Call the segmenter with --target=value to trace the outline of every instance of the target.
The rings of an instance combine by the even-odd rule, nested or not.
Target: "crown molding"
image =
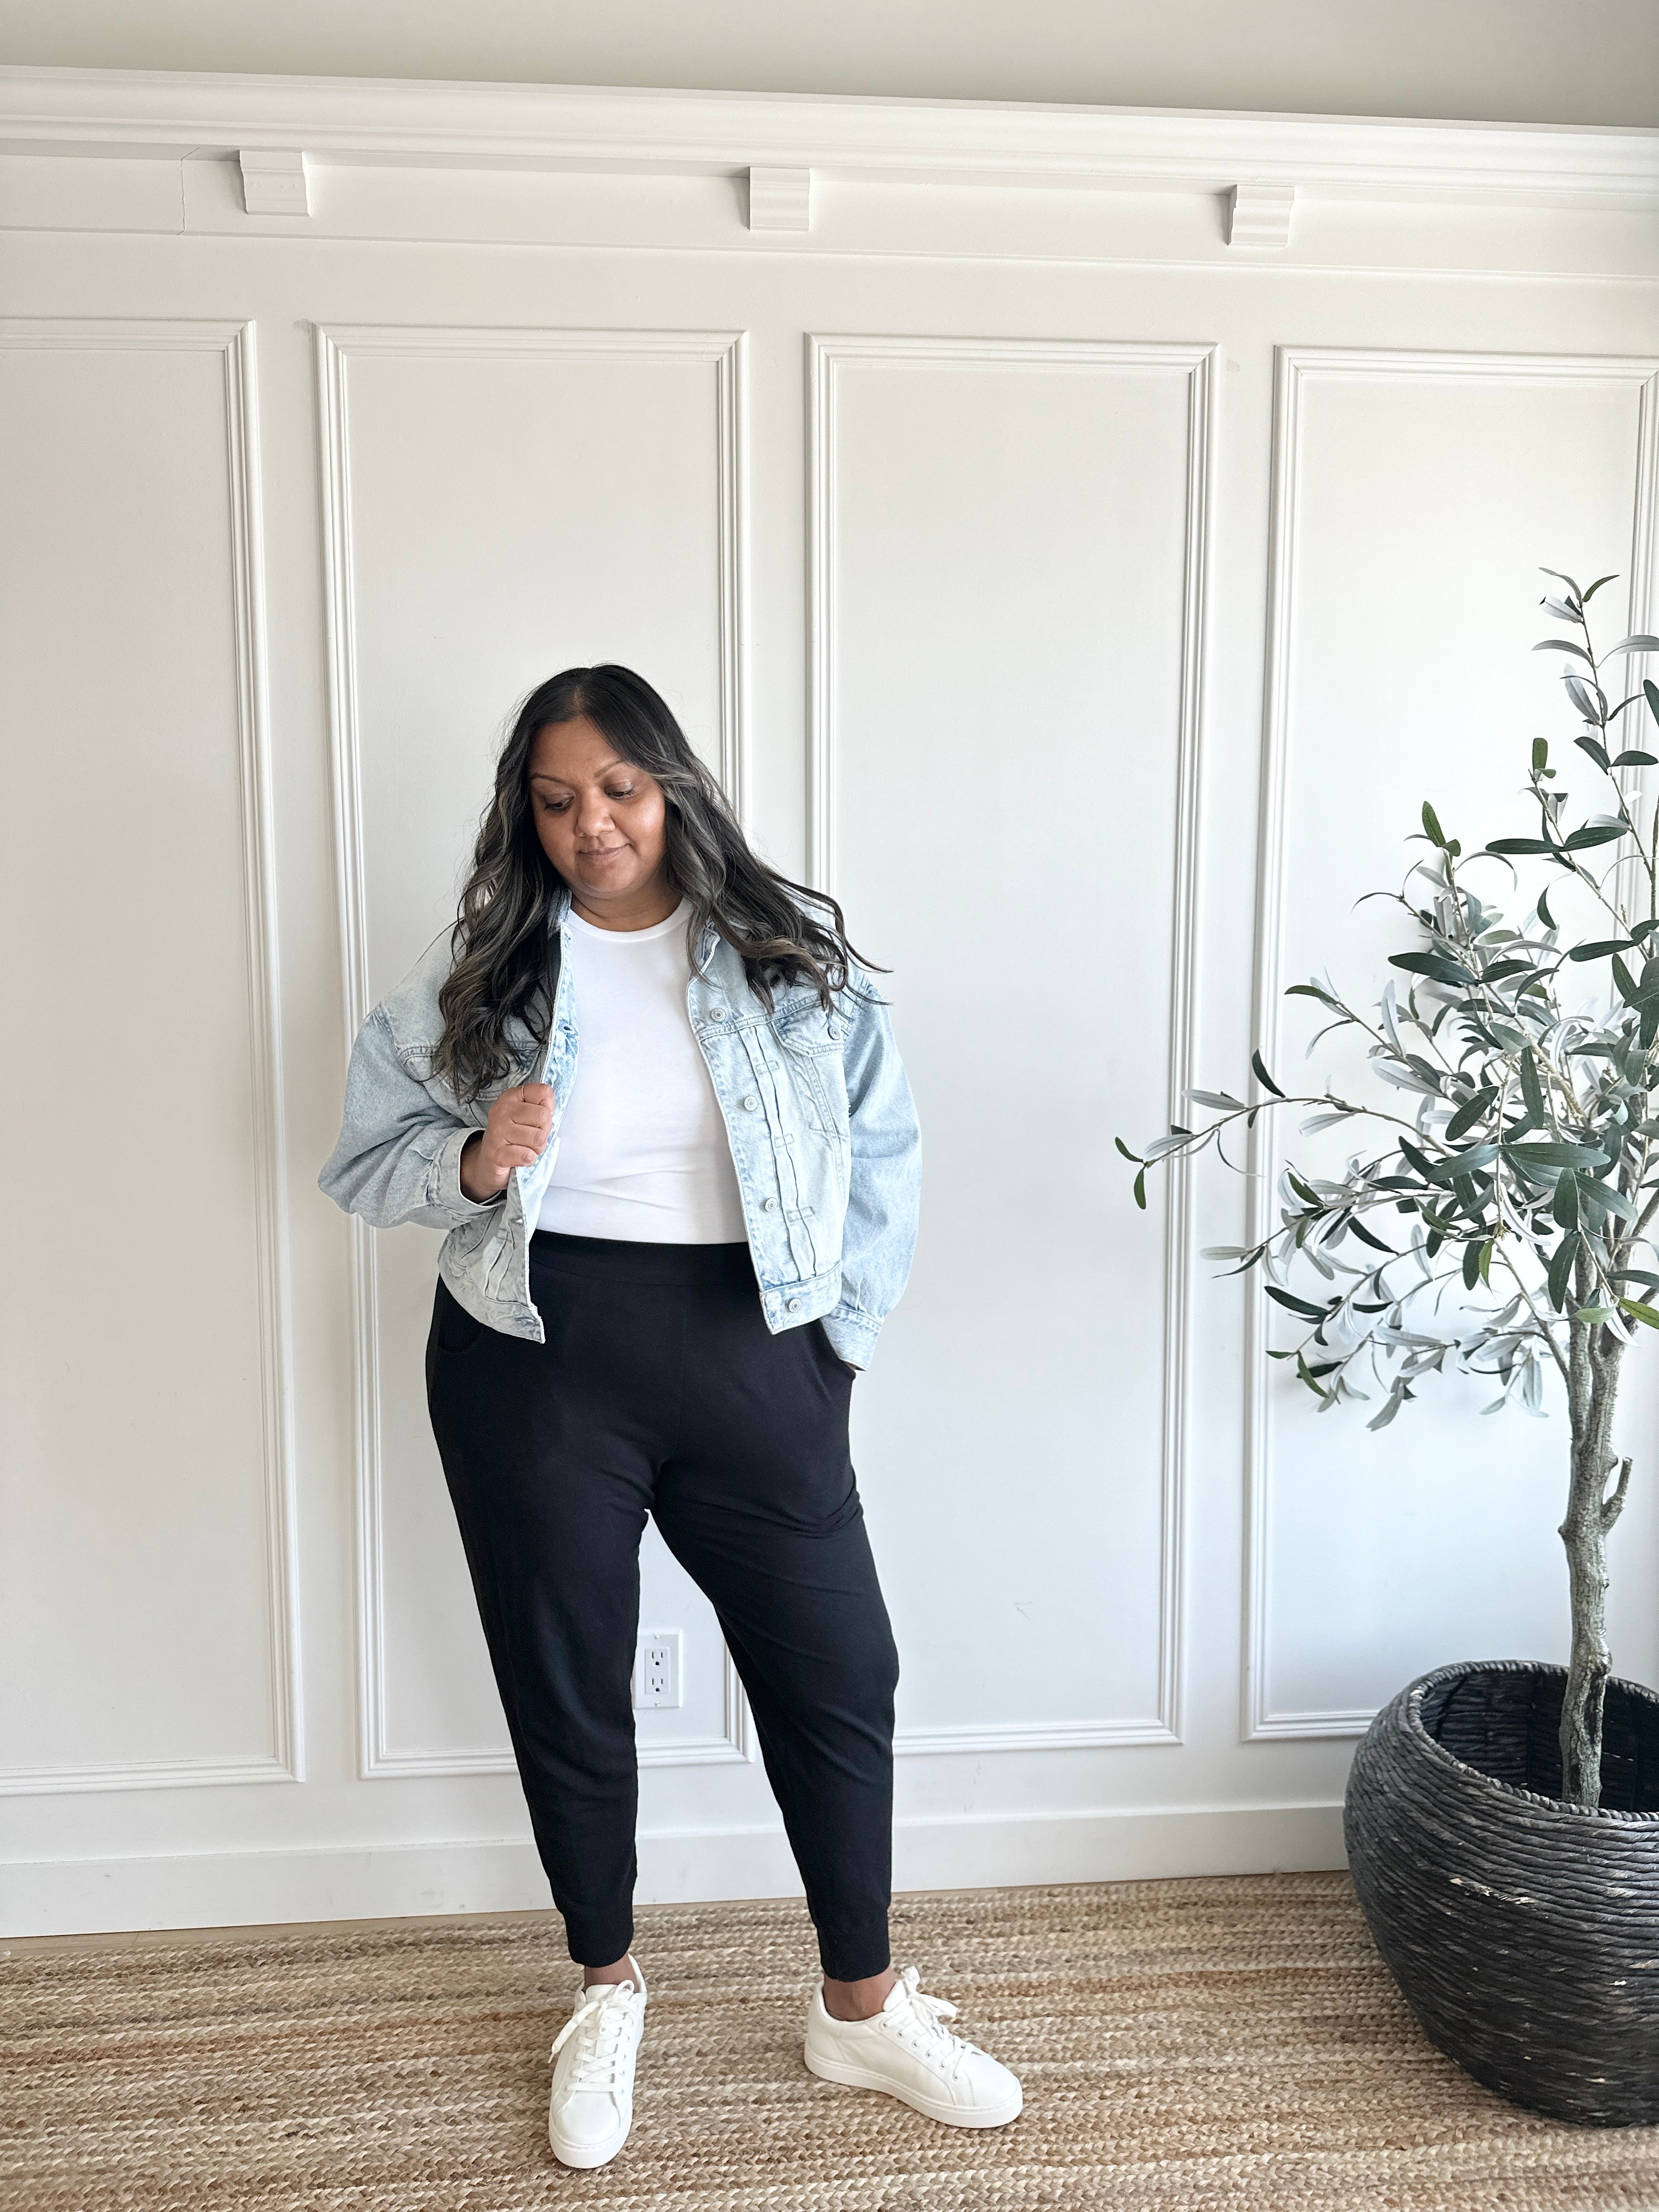
[[[738,174],[756,167],[809,169],[831,180],[1211,191],[1262,182],[1330,197],[1638,208],[1659,206],[1659,130],[1219,111],[466,82],[38,68],[0,66],[0,149],[14,152],[235,157],[246,151],[299,151],[319,161],[604,172]]]

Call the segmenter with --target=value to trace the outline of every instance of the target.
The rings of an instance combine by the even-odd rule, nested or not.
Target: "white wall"
[[[836,5],[779,6],[776,0],[587,0],[585,5],[514,0],[468,8],[453,1],[289,0],[280,9],[200,0],[0,0],[0,62],[110,69],[249,71],[1031,101],[1640,125],[1659,121],[1659,34],[1649,0],[1392,0],[1385,13],[1353,0],[1173,0],[1155,9],[1121,0],[836,0]]]
[[[1359,889],[1393,880],[1423,798],[1478,836],[1493,834],[1534,729],[1566,734],[1550,672],[1532,654],[1541,564],[1622,580],[1601,596],[1620,630],[1652,622],[1658,361],[1650,216],[1584,200],[1554,139],[1553,204],[1439,201],[1362,134],[1352,163],[1391,160],[1395,198],[1304,184],[1290,243],[1249,255],[1226,244],[1216,196],[1149,156],[1133,190],[849,179],[816,183],[808,231],[750,231],[740,180],[317,158],[312,214],[249,217],[225,148],[149,94],[145,158],[15,152],[0,162],[8,725],[6,1155],[15,1163],[2,1341],[9,1502],[0,1553],[4,1921],[14,1930],[257,1921],[544,1902],[420,1393],[435,1237],[368,1234],[314,1189],[356,1020],[448,917],[503,715],[538,676],[575,659],[619,658],[659,684],[721,772],[762,848],[845,902],[855,941],[893,968],[895,1018],[928,1148],[922,1238],[910,1289],[854,1397],[856,1461],[902,1657],[898,1877],[904,1887],[1340,1863],[1340,1797],[1356,1733],[1410,1674],[1450,1657],[1560,1655],[1564,1424],[1471,1417],[1450,1385],[1380,1434],[1316,1417],[1251,1336],[1252,1297],[1198,1255],[1241,1239],[1238,1179],[1211,1167],[1143,1217],[1110,1143],[1152,1134],[1185,1082],[1236,1085],[1255,1037],[1295,1066],[1301,1036],[1275,995],[1328,962],[1359,990],[1376,971]],[[643,1893],[763,1893],[793,1886],[740,1701],[706,1608],[653,1539],[647,1624],[685,1630],[687,1701],[641,1720]],[[1659,1680],[1651,1383],[1632,1388],[1626,1425],[1639,1478],[1614,1544],[1616,1663]]]

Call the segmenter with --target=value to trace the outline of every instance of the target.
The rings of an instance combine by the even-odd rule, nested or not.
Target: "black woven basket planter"
[[[1371,1935],[1428,2037],[1480,2081],[1515,2102],[1560,2119],[1601,2126],[1659,2123],[1659,1696],[1634,1683],[1611,1679],[1605,1697],[1602,1808],[1589,1814],[1562,1803],[1557,1734],[1566,1670],[1539,1662],[1485,1662],[1446,1666],[1413,1680],[1379,1712],[1356,1752],[1346,1794],[1344,1828],[1348,1862]]]

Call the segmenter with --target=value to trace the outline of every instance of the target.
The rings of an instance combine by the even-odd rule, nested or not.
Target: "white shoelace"
[[[957,2008],[949,2002],[919,1990],[919,1969],[910,1965],[899,1974],[896,1987],[903,1993],[903,2010],[896,2014],[886,2011],[874,2016],[875,2021],[910,2044],[948,2079],[954,2079],[967,2056],[980,2048],[943,2026],[944,2020],[957,2016]]]
[[[629,2002],[639,1994],[632,1981],[594,1985],[551,2044],[550,2063],[578,2029],[586,2030],[581,2047],[567,2084],[570,2090],[615,2092],[620,2086],[619,2075],[623,2054],[623,2031],[629,2017]]]

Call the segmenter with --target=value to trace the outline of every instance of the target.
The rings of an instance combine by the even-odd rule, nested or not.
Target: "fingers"
[[[553,1099],[548,1098],[545,1104],[531,1103],[531,1106],[507,1106],[502,1115],[503,1128],[511,1128],[528,1138],[532,1129],[539,1137],[544,1137],[553,1127]]]
[[[503,1091],[491,1108],[491,1118],[510,1126],[540,1128],[544,1133],[550,1127],[554,1110],[554,1094],[550,1086],[540,1084],[527,1084]]]
[[[516,1120],[536,1121],[544,1126],[550,1126],[554,1110],[554,1094],[551,1085],[528,1083],[519,1087],[516,1097],[520,1107],[514,1115]]]
[[[504,1180],[514,1167],[533,1165],[540,1158],[550,1135],[554,1115],[554,1093],[551,1086],[543,1083],[527,1082],[502,1091],[490,1109],[485,1142],[493,1171]]]
[[[542,1147],[541,1142],[525,1143],[519,1134],[487,1135],[483,1150],[484,1159],[491,1172],[504,1179],[514,1167],[533,1165],[540,1158]]]

